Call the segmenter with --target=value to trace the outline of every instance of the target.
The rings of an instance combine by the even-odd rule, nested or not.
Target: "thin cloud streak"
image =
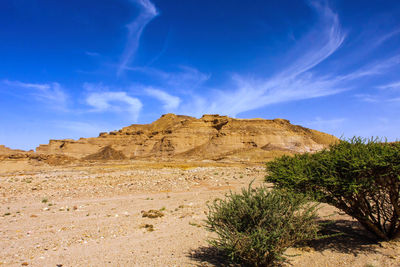
[[[15,87],[28,88],[36,89],[44,91],[49,89],[52,87],[48,84],[42,84],[26,83],[18,81],[3,80],[3,83],[7,85]]]
[[[358,94],[356,95],[355,96],[355,97],[364,102],[373,103],[377,103],[382,101],[379,96],[368,94]]]
[[[391,57],[387,59],[372,63],[346,75],[341,76],[338,78],[344,81],[350,80],[353,80],[367,76],[377,75],[384,74],[387,69],[391,68],[400,64],[400,56],[396,55]]]
[[[185,113],[193,114],[198,116],[204,113],[220,113],[232,116],[236,116],[240,113],[273,104],[332,95],[341,92],[347,88],[339,85],[340,79],[335,77],[321,76],[316,76],[309,71],[322,62],[339,49],[345,38],[345,34],[341,31],[338,15],[331,10],[328,6],[317,3],[311,3],[312,6],[319,16],[318,26],[303,38],[293,50],[292,53],[297,52],[298,57],[293,63],[276,75],[268,79],[255,79],[247,77],[243,77],[237,74],[232,76],[232,81],[236,88],[235,92],[230,91],[216,90],[215,93],[207,98],[200,96],[195,96],[190,103],[186,104],[182,110]],[[323,40],[315,45],[310,49],[306,49],[313,40]]]
[[[217,90],[207,97],[196,95],[189,102],[182,105],[181,112],[198,116],[205,113],[217,113],[236,116],[240,113],[279,103],[322,97],[337,94],[352,89],[351,83],[365,77],[370,76],[380,75],[400,64],[400,56],[396,55],[367,65],[356,70],[343,75],[320,75],[313,73],[312,69],[323,62],[343,45],[346,35],[341,28],[339,18],[328,6],[320,2],[313,2],[311,6],[319,16],[319,20],[315,29],[298,41],[296,46],[289,54],[297,56],[289,66],[276,75],[266,79],[255,79],[251,77],[245,77],[236,74],[232,76],[232,83],[236,90]],[[360,100],[371,102],[376,102],[375,97],[368,95],[357,95]],[[395,31],[384,36],[380,42],[380,44],[399,33]],[[388,84],[386,88],[396,88],[400,84]],[[321,40],[319,43],[314,40]]]
[[[88,56],[93,57],[97,57],[102,56],[100,54],[96,52],[87,51],[84,53]]]
[[[162,83],[163,87],[168,87],[168,89],[172,89],[180,91],[183,93],[194,90],[203,84],[210,79],[211,75],[201,72],[197,69],[192,67],[182,65],[177,68],[180,70],[173,72],[167,72],[156,68],[146,67],[126,67],[125,70],[131,71],[138,72],[153,78],[157,80]]]
[[[105,131],[106,128],[92,123],[77,121],[54,121],[53,124],[55,127],[60,128],[79,135],[79,137],[82,137],[82,135],[89,136],[94,136],[101,132]]]
[[[62,88],[60,84],[56,82],[39,84],[33,83],[26,83],[19,81],[3,80],[3,84],[7,85],[7,86],[15,88],[28,89],[28,94],[32,95],[37,101],[40,101],[46,104],[53,109],[64,111],[68,111],[67,106],[68,96],[66,92]]]
[[[286,78],[294,78],[299,75],[310,70],[332,55],[342,44],[345,38],[345,34],[341,28],[338,15],[331,10],[327,5],[315,1],[310,3],[310,6],[315,10],[319,17],[316,27],[300,40],[296,48],[301,50],[301,56],[296,59],[289,67],[278,75],[277,79]],[[314,44],[313,48],[309,50],[304,50],[312,44]]]
[[[368,94],[358,94],[354,96],[364,102],[373,103],[388,103],[399,102],[400,98],[399,96],[395,95],[388,95],[374,94],[376,95]]]
[[[378,39],[377,40],[375,43],[376,46],[378,46],[382,44],[395,36],[399,34],[400,34],[400,29],[397,29],[384,35]]]
[[[338,132],[339,129],[343,129],[343,125],[349,120],[345,118],[335,118],[329,119],[318,117],[317,116],[314,120],[308,121],[300,122],[300,124],[310,128],[329,133],[338,134],[339,136],[344,134],[342,133],[344,132]]]
[[[179,97],[171,95],[168,93],[164,91],[157,89],[151,88],[147,88],[145,91],[148,95],[153,97],[157,99],[163,103],[163,108],[168,112],[170,112],[176,110],[180,104],[181,100]]]
[[[311,121],[305,123],[305,125],[311,125],[321,127],[325,127],[338,128],[339,125],[343,123],[343,122],[347,120],[344,118],[324,119],[320,117],[316,117],[315,120]]]
[[[384,89],[382,90],[388,89],[395,90],[400,89],[400,81],[395,82],[384,85],[379,86],[376,88],[380,89]]]
[[[131,0],[131,2],[135,4],[140,6],[141,11],[137,18],[131,22],[127,25],[128,33],[126,46],[122,54],[120,62],[118,67],[117,74],[119,77],[123,73],[126,68],[131,61],[137,50],[139,45],[140,38],[146,25],[152,20],[159,14],[156,8],[153,3],[148,0]]]

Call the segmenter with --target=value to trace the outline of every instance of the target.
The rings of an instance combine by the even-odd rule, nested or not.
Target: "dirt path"
[[[260,183],[265,175],[263,167],[210,167],[149,169],[130,166],[98,166],[96,167],[61,168],[38,172],[7,174],[0,175],[0,265],[7,266],[194,266],[215,266],[217,258],[213,251],[208,248],[206,240],[209,234],[202,226],[207,212],[207,202],[217,197],[221,197],[230,189],[237,190],[255,179],[255,184]],[[289,254],[302,254],[292,259],[293,266],[371,266],[400,266],[400,246],[395,243],[372,244],[362,237],[345,238],[315,243],[306,248],[288,250]],[[335,225],[344,229],[356,225],[344,215],[335,215],[335,219],[343,221],[343,225]],[[154,210],[162,213],[163,217],[153,218],[143,217],[144,212]],[[348,243],[352,240],[352,249],[344,250],[339,247],[340,242]],[[321,211],[321,215],[330,214],[336,210],[326,206]]]

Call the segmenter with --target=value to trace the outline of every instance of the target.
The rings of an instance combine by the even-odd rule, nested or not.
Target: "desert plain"
[[[100,162],[93,164],[78,164],[54,167],[43,164],[33,166],[28,170],[20,170],[11,162],[2,161],[1,165],[0,182],[0,266],[224,266],[228,264],[222,256],[208,245],[207,239],[214,237],[204,227],[204,220],[208,211],[207,204],[217,197],[222,197],[231,190],[238,191],[253,181],[254,187],[262,184],[266,173],[263,164],[193,162],[189,163],[126,161]],[[331,230],[344,233],[339,236],[312,242],[300,247],[288,249],[289,260],[285,266],[400,266],[400,244],[395,242],[374,243],[355,221],[329,206],[323,204],[319,212],[322,220],[333,220]]]

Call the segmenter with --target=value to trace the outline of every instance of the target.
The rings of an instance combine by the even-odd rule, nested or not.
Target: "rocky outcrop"
[[[84,158],[102,152],[105,147],[112,147],[113,152],[119,152],[125,157],[134,159],[147,158],[153,158],[168,159],[172,158],[193,159],[209,159],[252,160],[256,158],[264,159],[265,157],[274,156],[286,153],[297,153],[318,151],[338,140],[334,136],[292,124],[288,120],[280,119],[269,120],[263,119],[236,119],[225,116],[213,115],[204,115],[200,120],[193,117],[171,114],[167,114],[150,124],[128,126],[120,130],[107,133],[100,133],[99,137],[93,138],[82,138],[78,140],[67,139],[63,140],[50,140],[49,144],[40,146],[35,150],[39,153],[50,154],[61,154],[77,158]]]
[[[114,149],[110,146],[103,147],[100,151],[90,155],[89,155],[83,158],[86,160],[122,160],[127,158],[123,153]]]
[[[3,145],[0,145],[0,155],[6,155],[18,153],[23,153],[26,151],[21,150],[17,150],[9,148]]]

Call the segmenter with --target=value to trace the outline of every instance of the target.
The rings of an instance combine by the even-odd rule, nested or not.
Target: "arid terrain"
[[[262,162],[269,158],[284,154],[318,151],[337,141],[337,138],[331,135],[296,125],[291,124],[288,120],[280,119],[269,120],[265,119],[238,119],[217,115],[203,115],[199,120],[193,117],[168,113],[150,124],[134,124],[116,131],[100,133],[98,137],[92,138],[81,138],[77,140],[68,139],[62,140],[50,140],[49,144],[37,147],[36,152],[47,155],[61,155],[74,158],[87,160],[122,159],[168,159],[173,160],[182,159],[228,161],[255,161]]]
[[[129,162],[100,163],[94,166],[40,167],[30,171],[2,172],[0,178],[1,213],[0,220],[0,264],[6,266],[219,266],[225,265],[221,256],[208,246],[206,240],[211,236],[203,227],[207,211],[207,203],[217,197],[221,197],[230,190],[237,190],[248,185],[255,178],[254,185],[260,184],[265,176],[264,166],[233,164],[192,164]],[[359,230],[359,225],[330,206],[324,206],[320,211],[321,219],[331,219],[335,222],[332,226],[332,230],[343,231],[348,234],[326,240],[314,242],[304,247],[289,249],[286,254],[295,255],[287,266],[400,266],[400,245],[393,242],[384,242],[376,245],[366,236],[349,233],[351,227]],[[156,218],[143,217],[152,213]]]
[[[254,187],[262,184],[266,174],[263,162],[277,155],[314,151],[325,147],[337,139],[329,135],[291,124],[284,120],[253,120],[241,121],[219,116],[205,117],[199,120],[189,117],[169,114],[149,126],[130,126],[118,132],[101,134],[98,138],[51,142],[34,152],[15,151],[2,146],[0,164],[0,265],[5,266],[227,266],[225,258],[207,244],[207,240],[213,236],[203,227],[208,210],[207,203],[218,197],[222,197],[231,190],[237,191],[253,182]],[[360,227],[357,222],[330,206],[324,204],[319,211],[321,221],[332,221],[325,230],[328,234],[343,233],[326,239],[313,241],[300,247],[288,249],[289,261],[286,266],[400,266],[400,244],[395,242],[374,242]]]

